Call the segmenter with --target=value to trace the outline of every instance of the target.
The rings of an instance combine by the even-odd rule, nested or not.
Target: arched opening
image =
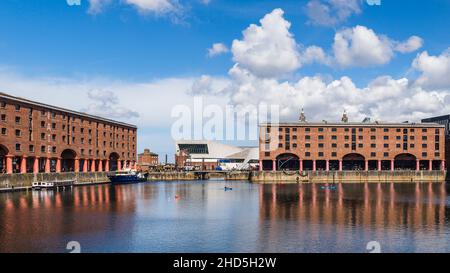
[[[312,160],[304,160],[303,163],[303,170],[308,171],[314,170],[313,169],[313,164],[314,164]]]
[[[327,170],[326,169],[326,160],[317,160],[316,163],[316,170],[321,171]]]
[[[369,172],[370,171],[374,171],[378,170],[378,160],[369,160],[368,165]]]
[[[337,160],[330,160],[329,163],[329,167],[330,171],[339,171],[339,161]]]
[[[440,170],[441,168],[442,161],[440,160],[433,160],[432,163],[432,170]]]
[[[420,160],[419,165],[419,169],[422,170],[429,170],[429,160]]]
[[[365,170],[365,157],[359,154],[348,154],[343,157],[343,170],[347,171],[364,170]]]
[[[397,170],[416,170],[416,158],[414,155],[410,154],[400,154],[395,157],[394,166],[394,168]]]
[[[391,161],[389,160],[382,160],[381,163],[381,170],[384,171],[390,171],[391,169]]]
[[[273,167],[273,163],[272,160],[263,160],[262,164],[263,162],[262,169],[265,171],[272,171]]]
[[[67,149],[63,151],[61,155],[61,172],[74,172],[75,170],[75,164],[76,152],[70,149]]]
[[[5,146],[1,145],[0,146],[0,169],[1,173],[6,173],[6,155],[7,155],[9,151],[8,150]]]
[[[114,152],[110,154],[109,159],[109,163],[110,171],[117,171],[118,169],[118,164],[117,164],[120,157],[119,156],[117,153]]]
[[[282,154],[277,157],[277,170],[299,170],[299,165],[300,167],[299,161],[299,157],[293,154]]]

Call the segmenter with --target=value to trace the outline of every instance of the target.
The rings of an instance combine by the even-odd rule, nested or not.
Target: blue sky
[[[438,79],[447,72],[449,60],[447,50],[450,46],[450,1],[444,0],[418,1],[381,0],[381,6],[369,6],[365,1],[352,0],[350,6],[339,0],[282,1],[248,0],[244,1],[216,0],[106,0],[81,0],[81,6],[69,6],[65,0],[4,0],[0,9],[0,89],[4,92],[26,96],[38,100],[109,116],[140,125],[142,135],[138,149],[148,147],[162,154],[173,154],[173,145],[163,140],[170,139],[171,112],[148,110],[154,106],[169,109],[176,103],[192,104],[192,85],[203,76],[208,77],[207,87],[196,92],[213,103],[240,105],[248,103],[249,98],[276,103],[287,109],[286,118],[295,118],[300,107],[306,107],[313,119],[332,118],[343,109],[333,109],[332,113],[324,113],[323,108],[334,108],[326,101],[321,103],[314,99],[314,84],[326,84],[319,96],[340,93],[336,101],[348,101],[347,110],[357,119],[368,115],[375,118],[390,120],[397,118],[414,120],[424,116],[444,113],[450,82]],[[336,34],[349,30],[347,40],[355,44],[356,26],[361,26],[362,41],[372,32],[382,43],[374,44],[373,51],[382,46],[380,53],[370,57],[371,49],[366,52],[334,51]],[[276,69],[270,61],[257,64],[264,67],[255,67],[255,54],[265,54],[264,44],[272,44],[276,48],[283,44],[288,55],[297,56],[299,63],[285,64],[281,62],[280,73],[265,73]],[[280,40],[268,41],[266,36],[260,41],[251,41],[242,34],[251,24],[261,26],[260,19],[271,13],[274,24],[280,23]],[[403,105],[400,112],[391,114],[389,107],[380,107],[381,102],[391,99],[390,105],[406,97],[416,98]],[[350,78],[356,89],[345,95],[327,85],[336,80],[345,88],[353,88],[342,77]],[[319,59],[316,54],[306,63],[306,49],[312,46],[320,47],[327,59]],[[331,11],[318,17],[336,21],[317,23],[311,13],[322,11],[311,7],[314,3],[316,7],[326,7]],[[239,69],[238,74],[246,71],[253,76],[243,82],[229,72],[236,63]],[[208,56],[208,49],[215,43],[221,43],[227,50],[214,56]],[[366,96],[377,98],[368,103],[354,99],[366,89],[370,89]],[[303,80],[310,82],[318,75],[322,81],[300,87],[295,84]],[[148,108],[143,104],[135,105],[128,96],[148,102]],[[233,40],[239,40],[246,49],[240,51],[233,46]],[[436,73],[428,64],[437,59],[441,61],[433,64],[439,66]],[[105,3],[93,12],[94,1]],[[244,86],[253,86],[255,94],[248,93]],[[114,99],[105,102],[104,93],[111,95]],[[420,110],[419,102],[428,103],[425,110]],[[406,43],[411,36],[419,38],[410,44]],[[115,109],[99,110],[98,105]],[[286,94],[296,97],[291,103]],[[295,42],[295,46],[285,45],[291,40]],[[290,22],[290,27],[286,29],[283,22]],[[408,79],[408,84],[402,84],[401,79]],[[281,9],[283,13],[275,13],[274,9]],[[402,44],[408,49],[398,49]],[[379,88],[372,88],[374,81]],[[139,88],[139,95],[132,93]]]

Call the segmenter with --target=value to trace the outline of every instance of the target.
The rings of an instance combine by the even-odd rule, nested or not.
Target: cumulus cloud
[[[408,53],[413,52],[417,50],[422,47],[423,43],[423,39],[417,36],[411,36],[407,41],[399,43],[395,46],[395,49],[399,52],[404,53]]]
[[[208,49],[208,55],[209,57],[213,57],[224,53],[228,52],[229,50],[226,45],[225,45],[222,43],[214,43],[211,48]]]
[[[306,14],[309,19],[309,23],[316,25],[327,26],[334,26],[347,20],[351,15],[361,13],[361,0],[312,0],[307,3],[305,10]]]
[[[93,14],[97,14],[103,11],[104,7],[110,4],[111,0],[88,0],[89,2],[89,4],[88,13]]]
[[[180,8],[178,1],[174,0],[125,0],[125,4],[126,3],[135,7],[141,12],[144,13],[150,13],[162,14],[174,12],[177,12]]]
[[[226,79],[219,78],[210,76],[211,75],[202,75],[202,76],[196,79],[192,85],[188,93],[192,95],[206,95],[204,94],[216,95],[224,92],[224,88],[228,85],[229,81]]]
[[[289,31],[291,24],[283,18],[284,11],[280,9],[276,9],[263,17],[260,21],[260,26],[253,24],[243,31],[243,40],[233,40],[232,46],[233,60],[237,62],[242,67],[261,77],[273,77],[282,75],[294,71],[300,67],[300,55],[298,52],[298,47],[292,35]]]
[[[357,27],[343,29],[335,34],[333,49],[336,63],[344,67],[354,66],[361,67],[386,64],[392,59],[396,51],[403,53],[415,51],[422,46],[422,39],[414,35],[405,42],[397,42],[384,35],[378,35],[373,30],[366,27],[358,25]]]
[[[395,79],[390,76],[377,77],[364,86],[358,87],[350,77],[345,76],[338,79],[327,80],[319,76],[303,77],[293,81],[284,80],[284,74],[293,71],[302,65],[317,62],[330,65],[334,63],[344,66],[364,66],[385,64],[391,60],[396,52],[410,52],[422,46],[422,40],[414,35],[405,42],[398,42],[382,35],[378,35],[374,31],[363,26],[345,29],[336,33],[335,42],[333,48],[334,56],[328,56],[321,47],[312,46],[299,50],[289,31],[290,24],[283,19],[281,10],[275,10],[264,17],[261,21],[261,26],[252,25],[244,31],[244,39],[233,43],[234,65],[229,71],[229,83],[221,95],[228,95],[231,104],[244,107],[261,103],[279,106],[281,118],[285,120],[297,120],[300,108],[304,107],[310,121],[318,121],[322,120],[339,121],[345,108],[352,121],[361,121],[366,117],[371,117],[375,120],[396,121],[400,122],[405,120],[418,121],[422,118],[450,111],[450,104],[445,102],[450,100],[450,88],[437,91],[404,78]],[[447,73],[448,52],[438,57],[430,56],[426,53],[420,54],[415,62],[415,67],[423,72],[421,84],[433,78],[430,69],[436,66],[427,63],[440,63],[436,76]],[[279,66],[277,62],[283,54],[295,56],[295,65]],[[208,92],[212,78],[203,78],[196,84],[197,88]],[[278,53],[272,56],[267,52],[271,48]],[[276,31],[269,35],[268,25]],[[276,73],[269,73],[275,69]]]
[[[309,46],[302,52],[301,56],[301,60],[302,64],[321,63],[319,64],[330,65],[332,64],[332,57],[328,56],[321,47],[315,46]]]
[[[118,96],[111,91],[96,89],[87,91],[87,95],[91,102],[88,104],[87,108],[82,108],[81,111],[91,113],[91,114],[111,118],[115,119],[120,118],[129,120],[130,119],[139,117],[139,113],[127,108],[120,105]]]
[[[422,118],[450,110],[450,106],[443,101],[450,95],[449,90],[439,92],[427,90],[419,86],[412,85],[408,79],[394,79],[389,76],[379,77],[370,82],[367,86],[360,88],[355,85],[351,78],[345,77],[328,82],[318,76],[310,77],[304,77],[294,82],[282,81],[275,79],[259,78],[236,65],[230,71],[230,76],[233,80],[229,88],[232,103],[238,105],[265,103],[279,105],[281,110],[281,118],[285,120],[297,120],[300,108],[304,107],[310,121],[319,121],[324,119],[330,121],[339,121],[345,108],[353,121],[361,121],[368,116],[378,120],[393,121],[402,121],[406,120],[417,121]]]
[[[440,89],[445,88],[450,88],[450,47],[439,56],[428,55],[430,54],[426,51],[420,53],[414,60],[412,64],[413,69],[417,70],[422,74],[416,79],[416,84],[420,86],[425,86],[431,88],[436,88]]]

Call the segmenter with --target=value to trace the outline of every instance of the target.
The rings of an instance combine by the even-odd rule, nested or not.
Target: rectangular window
[[[29,152],[34,152],[34,145],[29,145]]]
[[[323,157],[324,155],[324,153],[323,152],[319,152],[318,155],[319,157]]]
[[[333,157],[337,157],[337,153],[336,152],[332,152],[331,155]]]
[[[323,135],[319,135],[318,138],[320,140],[324,140],[324,136]]]
[[[0,106],[2,109],[6,108],[6,102],[2,101],[0,105]]]
[[[375,152],[371,152],[371,157],[376,157],[376,153]]]
[[[21,107],[20,105],[15,105],[15,109],[16,111],[20,111]]]
[[[311,144],[310,143],[306,143],[305,146],[306,148],[310,148],[311,146]]]
[[[422,155],[422,157],[427,157],[427,153],[425,152],[423,152]]]
[[[389,129],[388,128],[384,128],[384,132],[389,132]]]
[[[311,156],[310,152],[306,152],[305,155],[305,157],[310,157]]]
[[[21,135],[21,131],[17,129],[16,128],[15,133],[16,137],[20,137]]]
[[[332,138],[332,140],[337,140],[337,136],[335,135],[333,135]]]
[[[15,117],[15,122],[16,124],[20,124],[21,122],[21,118],[18,116]]]
[[[1,116],[1,121],[6,121],[6,116],[7,115],[3,114]]]
[[[385,157],[389,157],[389,153],[387,152],[386,152],[382,155]]]
[[[41,152],[44,153],[45,151],[45,146],[41,146]]]
[[[5,128],[1,128],[1,134],[3,135],[7,135],[7,129]]]
[[[337,144],[336,143],[332,143],[332,148],[337,148]]]
[[[376,144],[374,143],[372,143],[371,146],[371,148],[376,148]]]
[[[422,148],[427,148],[427,144],[423,143],[425,144],[422,144]]]
[[[324,148],[324,144],[323,143],[319,143],[318,146],[320,148]]]
[[[17,143],[15,146],[16,151],[20,151],[21,149],[21,144]]]

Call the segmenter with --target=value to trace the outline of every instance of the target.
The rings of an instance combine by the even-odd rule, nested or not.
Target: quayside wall
[[[251,182],[256,183],[393,183],[403,183],[432,182],[441,183],[446,181],[446,171],[327,171],[306,171],[302,172],[298,171],[255,171],[251,173],[250,178]]]
[[[31,188],[33,182],[43,182],[62,181],[71,180],[75,181],[75,185],[84,185],[104,183],[109,183],[109,180],[107,176],[107,172],[81,173],[70,172],[68,173],[57,173],[19,174],[0,174],[0,191],[22,190]]]

